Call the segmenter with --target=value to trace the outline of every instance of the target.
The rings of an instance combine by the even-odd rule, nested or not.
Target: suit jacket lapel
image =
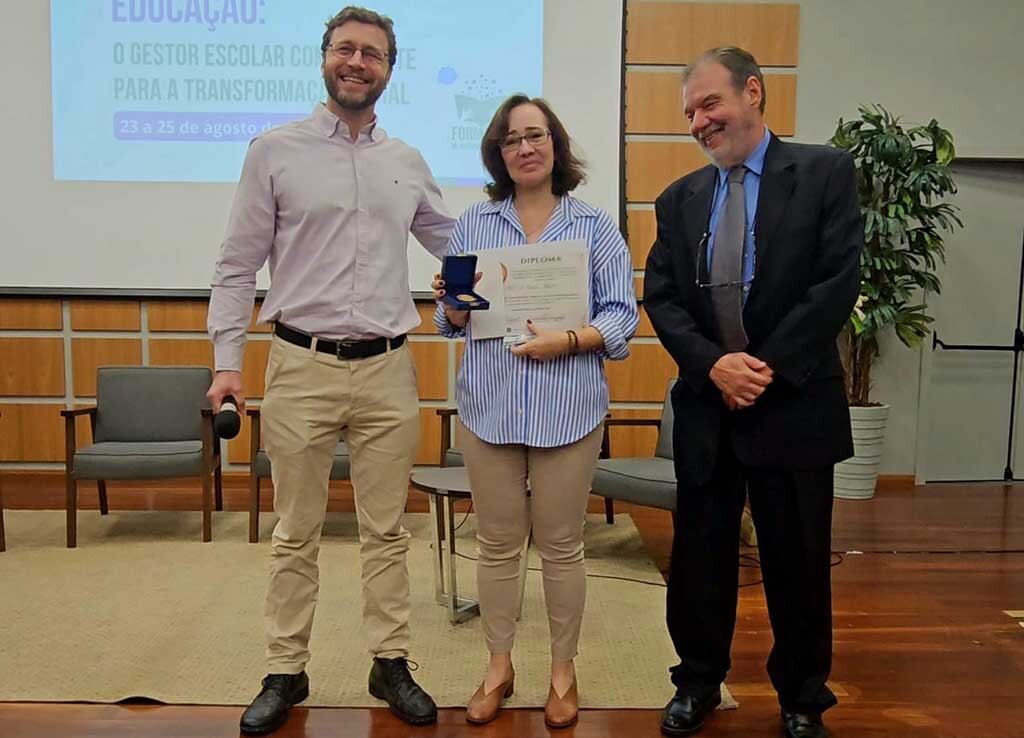
[[[709,227],[710,215],[713,200],[716,181],[717,171],[713,166],[708,166],[705,171],[701,172],[692,184],[682,204],[682,215],[685,226],[684,243],[686,250],[685,258],[689,258],[689,267],[696,268],[697,248],[702,244],[706,247],[706,234]]]
[[[755,225],[755,239],[756,261],[759,265],[766,256],[772,245],[788,200],[792,193],[795,183],[795,164],[786,150],[786,145],[772,134],[766,156],[760,184]],[[756,275],[759,270],[756,265],[754,287],[757,285]]]

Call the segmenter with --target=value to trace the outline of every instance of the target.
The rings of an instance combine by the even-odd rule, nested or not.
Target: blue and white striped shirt
[[[604,338],[604,351],[560,356],[545,362],[513,355],[499,338],[472,340],[472,317],[466,329],[457,329],[448,322],[440,305],[433,319],[440,333],[451,338],[469,334],[457,379],[456,394],[461,422],[486,443],[553,447],[575,442],[594,430],[603,421],[610,403],[603,359],[622,360],[629,355],[627,343],[637,329],[638,317],[630,253],[619,231],[608,214],[568,195],[561,197],[539,241],[583,240],[589,247],[591,324]],[[511,198],[502,202],[481,202],[468,208],[457,221],[447,248],[451,255],[526,244],[527,240]]]

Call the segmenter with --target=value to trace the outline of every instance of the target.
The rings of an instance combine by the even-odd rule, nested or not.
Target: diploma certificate
[[[477,312],[471,316],[473,339],[502,337],[508,343],[521,343],[532,335],[526,325],[528,318],[538,327],[559,330],[579,330],[587,325],[590,311],[588,253],[586,242],[580,240],[541,243],[488,250],[477,252],[477,268],[483,275],[476,288],[478,294],[491,302],[491,308],[487,313]]]

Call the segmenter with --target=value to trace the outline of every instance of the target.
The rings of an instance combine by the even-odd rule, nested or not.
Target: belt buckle
[[[342,349],[351,349],[356,343],[352,341],[339,341],[336,345],[336,359],[341,360],[347,358],[342,355]]]

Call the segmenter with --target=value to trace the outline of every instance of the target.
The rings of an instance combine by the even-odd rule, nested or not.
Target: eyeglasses
[[[710,275],[710,270],[707,257],[707,249],[710,232],[705,231],[700,240],[697,247],[695,270],[696,275],[695,283],[698,288],[715,288],[746,287],[752,284],[753,278],[736,281],[724,282],[711,282]],[[750,233],[753,234],[753,228]]]
[[[365,63],[377,66],[383,66],[387,60],[387,56],[379,50],[373,47],[357,47],[350,44],[341,44],[336,46],[330,46],[326,47],[326,51],[338,58],[347,61],[351,59],[357,52],[361,53],[362,58]]]
[[[549,130],[540,128],[527,128],[524,134],[510,133],[500,140],[500,148],[504,151],[512,151],[517,150],[520,146],[522,141],[525,140],[533,147],[537,147],[543,144],[547,141],[551,134]]]

